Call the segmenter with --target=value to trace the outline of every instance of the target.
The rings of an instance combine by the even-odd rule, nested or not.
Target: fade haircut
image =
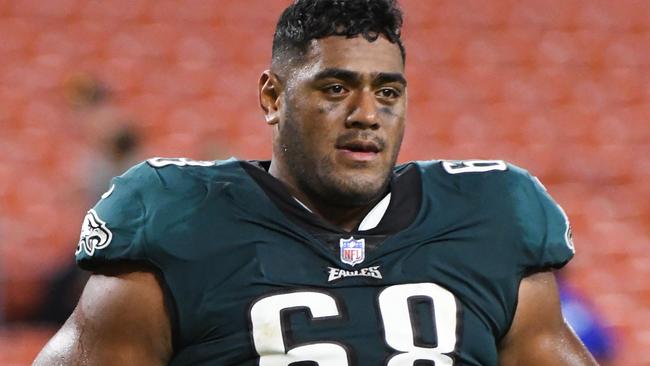
[[[405,50],[400,38],[403,19],[401,11],[395,0],[295,0],[282,14],[278,21],[274,35],[272,51],[272,67],[277,68],[287,65],[293,65],[297,61],[302,61],[312,40],[324,38],[330,36],[344,36],[348,38],[352,38],[360,35],[370,42],[374,41],[381,35],[394,44],[398,44],[402,57],[405,62]]]

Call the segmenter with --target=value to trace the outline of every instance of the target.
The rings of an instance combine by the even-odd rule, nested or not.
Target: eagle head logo
[[[100,219],[96,212],[92,208],[84,217],[78,246],[76,250],[75,255],[79,254],[82,250],[85,251],[88,256],[93,256],[95,251],[95,250],[104,248],[108,246],[112,239],[112,232],[106,227],[106,223]]]

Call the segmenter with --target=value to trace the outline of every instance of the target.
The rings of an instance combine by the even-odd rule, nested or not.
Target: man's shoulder
[[[127,207],[136,208],[151,212],[163,210],[172,216],[182,208],[190,211],[197,202],[201,202],[208,196],[214,198],[220,196],[220,192],[229,187],[241,186],[241,182],[245,180],[246,173],[241,168],[241,162],[235,159],[208,161],[202,161],[185,158],[164,158],[156,157],[144,161],[132,167],[123,174],[113,179],[110,189],[102,197],[99,203],[105,202],[117,210],[123,209]]]
[[[206,217],[206,212],[222,212],[229,201],[227,192],[230,188],[239,186],[245,174],[240,167],[240,161],[233,159],[222,161],[199,161],[182,158],[153,158],[136,165],[112,180],[111,187],[88,213],[82,225],[81,239],[76,252],[79,263],[85,268],[92,268],[92,263],[120,260],[151,260],[152,253],[166,250],[173,243],[196,237],[196,232],[203,226],[185,224],[186,222],[201,223]]]
[[[467,184],[473,186],[485,186],[502,185],[521,184],[522,182],[531,181],[532,177],[528,171],[516,165],[503,160],[466,159],[468,160],[438,160],[416,161],[411,162],[405,165],[413,164],[418,167],[420,171],[425,178],[456,185]]]
[[[196,181],[213,180],[216,178],[224,178],[234,173],[241,173],[240,165],[240,161],[234,158],[223,160],[195,160],[187,158],[180,158],[156,157],[148,159],[137,166],[152,171],[162,179],[167,179],[173,182],[177,180],[184,181]]]
[[[226,160],[195,160],[187,158],[154,157],[146,160],[132,167],[123,174],[116,178],[115,182],[124,184],[133,190],[152,193],[162,189],[169,194],[176,190],[190,189],[195,186],[216,183],[222,180],[227,180],[234,175],[241,174],[242,170],[238,169],[240,162],[233,158]]]
[[[512,233],[517,233],[516,244],[527,268],[561,267],[572,257],[574,252],[569,221],[563,210],[552,198],[538,179],[522,168],[501,160],[439,160],[416,162],[422,172],[423,190],[426,197],[438,207],[444,207],[445,213],[453,217],[458,222],[473,215],[489,219],[491,227],[498,231],[505,228]],[[455,211],[456,217],[450,214]]]
[[[536,179],[526,170],[515,165],[502,160],[473,160],[442,160],[420,161],[412,163],[419,167],[422,178],[422,188],[425,195],[443,201],[447,204],[466,204],[471,206],[476,205],[485,209],[508,210],[516,209],[521,206],[529,205],[537,200],[535,191]]]

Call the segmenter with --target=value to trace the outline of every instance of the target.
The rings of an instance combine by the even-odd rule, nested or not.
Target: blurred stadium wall
[[[79,225],[90,202],[92,180],[102,171],[106,138],[126,124],[133,126],[141,137],[138,157],[175,156],[209,159],[228,157],[263,158],[270,156],[269,131],[258,108],[256,86],[259,73],[268,66],[273,25],[287,0],[0,0],[0,273],[0,300],[4,325],[0,327],[0,365],[27,365],[54,329],[31,323],[54,275],[72,262]],[[539,177],[571,217],[578,254],[565,273],[570,283],[589,299],[617,338],[617,365],[650,365],[650,201],[650,1],[638,0],[401,0],[407,17],[404,38],[407,48],[410,103],[408,129],[401,159],[466,158],[504,159],[523,166]]]

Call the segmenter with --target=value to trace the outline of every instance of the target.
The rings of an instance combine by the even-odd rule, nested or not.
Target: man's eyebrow
[[[342,80],[350,82],[357,82],[357,83],[361,80],[361,76],[355,72],[343,69],[335,68],[329,68],[319,72],[314,76],[314,80],[319,80],[329,78],[333,78]]]
[[[336,68],[329,68],[319,72],[314,76],[314,80],[320,80],[330,78],[338,79],[352,83],[360,83],[362,78],[361,74],[353,71]],[[375,86],[391,83],[400,83],[406,88],[407,82],[402,73],[389,73],[381,72],[379,73],[374,73],[373,76],[372,85]]]
[[[397,83],[402,84],[404,88],[407,86],[407,82],[403,74],[399,73],[378,73],[372,82],[373,86],[377,86],[390,83]]]

